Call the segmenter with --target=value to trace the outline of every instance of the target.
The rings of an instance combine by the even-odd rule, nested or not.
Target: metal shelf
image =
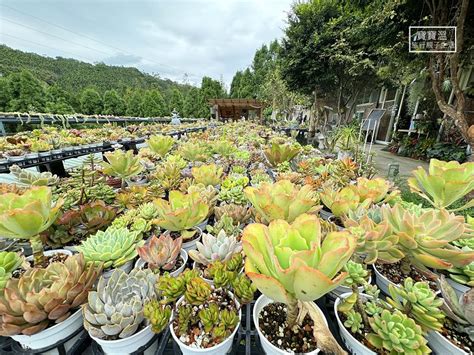
[[[45,170],[53,172],[51,165],[55,163],[60,163],[62,166],[62,161],[66,159],[76,158],[85,155],[105,152],[113,150],[112,143],[110,142],[103,142],[98,146],[81,146],[73,147],[73,149],[63,150],[62,152],[53,154],[52,153],[35,158],[23,158],[18,160],[10,159],[0,164],[0,173],[9,173],[10,166],[17,165],[23,168],[45,165]],[[149,137],[141,137],[134,139],[117,141],[116,143],[123,145],[126,150],[137,150],[136,145],[144,142]],[[195,132],[208,129],[206,125],[201,127],[188,128],[171,132],[163,133],[164,135],[181,137],[183,134]],[[64,175],[64,169],[63,167],[58,170],[59,176]]]

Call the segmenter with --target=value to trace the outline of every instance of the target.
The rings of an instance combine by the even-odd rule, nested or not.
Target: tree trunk
[[[314,109],[312,110],[310,120],[309,127],[308,138],[312,139],[315,135],[316,127],[316,123],[318,119],[318,114],[317,95],[317,90],[315,90],[314,93],[314,106],[313,104]]]
[[[461,70],[459,59],[460,54],[463,48],[464,30],[465,22],[469,5],[469,0],[462,0],[460,5],[458,17],[456,22],[457,28],[456,36],[457,50],[454,54],[446,54],[440,53],[432,54],[429,65],[429,70],[432,83],[432,88],[436,98],[439,108],[445,115],[451,118],[466,142],[470,147],[471,153],[467,160],[474,161],[474,126],[469,127],[465,113],[465,97],[459,81]],[[433,6],[428,6],[431,12],[433,25],[438,26],[448,25],[444,7],[438,6],[436,7],[433,3]],[[455,103],[451,106],[446,100],[442,91],[442,86],[447,70],[449,72],[455,98]]]
[[[296,322],[299,312],[298,303],[299,302],[295,299],[287,303],[287,324],[289,328],[292,328],[295,324],[296,326]]]

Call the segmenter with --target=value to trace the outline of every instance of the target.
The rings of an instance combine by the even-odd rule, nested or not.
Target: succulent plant
[[[150,136],[150,137],[146,142],[151,151],[157,155],[161,158],[162,158],[170,151],[173,146],[175,142],[175,141],[172,137],[168,136],[158,135],[153,135],[155,136]]]
[[[204,308],[200,310],[198,314],[201,322],[203,324],[205,332],[210,332],[214,326],[218,323],[219,319],[219,307],[216,303],[212,303],[206,308]]]
[[[173,269],[180,254],[182,243],[182,238],[173,239],[171,236],[165,234],[158,237],[153,235],[148,244],[137,248],[138,255],[147,263],[149,268],[153,270],[158,270],[169,271]]]
[[[67,211],[55,221],[55,222],[48,230],[46,234],[46,240],[47,244],[56,247],[60,247],[66,245],[74,239],[79,240],[92,234],[108,226],[115,217],[116,213],[114,208],[106,205],[103,201],[95,201],[90,203],[83,205],[77,210],[71,210]]]
[[[366,215],[357,222],[351,219],[346,219],[344,224],[348,231],[357,237],[357,246],[356,253],[361,256],[366,264],[372,264],[379,260],[388,263],[395,263],[405,256],[398,244],[399,239],[398,235],[394,234],[388,222],[384,221],[376,223]]]
[[[193,142],[189,141],[180,145],[179,150],[179,154],[185,159],[192,162],[197,161],[206,161],[209,155],[208,149],[206,145],[201,142]]]
[[[232,236],[239,236],[242,230],[239,225],[235,225],[233,220],[231,216],[223,215],[220,219],[216,220],[213,225],[207,224],[206,229],[209,233],[214,234],[218,234],[220,230],[224,230],[227,235]]]
[[[41,187],[32,187],[21,195],[10,193],[3,194],[0,200],[0,235],[3,237],[25,239],[29,239],[33,252],[35,265],[42,264],[44,260],[43,245],[40,234],[47,229],[56,219],[62,205],[62,200],[60,199],[53,205],[51,191],[48,187]]]
[[[347,273],[339,273],[343,266],[351,258],[356,246],[356,238],[348,232],[330,232],[322,242],[319,220],[315,215],[302,214],[291,224],[283,220],[272,221],[268,226],[261,224],[251,224],[244,229],[242,241],[244,251],[247,257],[245,265],[245,272],[263,294],[277,302],[282,302],[288,305],[287,318],[288,325],[292,326],[295,322],[298,311],[297,300],[306,301],[312,301],[319,298],[339,286],[344,280]]]
[[[259,173],[257,174],[253,174],[251,177],[251,182],[252,186],[257,187],[262,183],[264,182],[271,183],[272,181],[272,179],[268,174],[264,173]]]
[[[36,140],[31,144],[30,149],[33,152],[45,152],[50,150],[54,147],[47,142],[40,140]]]
[[[224,262],[230,259],[234,254],[239,253],[242,249],[241,245],[234,236],[228,236],[223,229],[215,237],[210,234],[202,234],[202,242],[196,242],[197,250],[189,250],[189,256],[196,262],[203,265],[208,265],[217,260]]]
[[[443,300],[437,297],[434,291],[432,291],[427,282],[415,282],[409,277],[404,280],[403,285],[399,285],[395,287],[390,283],[389,290],[391,298],[387,298],[388,303],[393,307],[405,313],[411,318],[415,320],[417,324],[421,326],[424,331],[431,330],[439,331],[443,328],[444,318],[445,316],[440,308],[443,304]]]
[[[399,193],[399,191],[393,191],[390,195],[389,193],[392,183],[382,178],[374,178],[370,179],[363,177],[358,177],[356,186],[358,193],[360,197],[360,201],[365,201],[363,200],[370,199],[374,203],[387,202],[392,199],[396,197]]]
[[[181,275],[177,277],[173,277],[168,274],[165,274],[158,279],[157,287],[161,294],[163,298],[163,302],[170,303],[174,302],[183,295],[186,289],[186,281],[185,277]],[[196,276],[198,275],[196,270]]]
[[[300,153],[301,149],[299,145],[281,144],[275,142],[271,144],[271,147],[265,149],[264,152],[265,155],[271,165],[271,166],[275,167],[279,164],[285,162],[290,161]]]
[[[110,227],[104,231],[99,231],[95,234],[90,236],[79,245],[76,250],[83,253],[86,261],[97,265],[103,263],[104,269],[117,268],[134,259],[137,255],[136,247],[142,245],[143,241],[137,241],[138,232],[132,232],[126,228],[120,228]]]
[[[83,306],[84,327],[91,336],[102,339],[110,340],[127,338],[134,334],[144,321],[144,305],[150,300],[156,297],[155,290],[155,285],[157,276],[150,270],[146,269],[134,269],[128,274],[120,269],[115,269],[109,279],[100,277],[97,287],[97,291],[93,291],[89,292],[87,305]]]
[[[383,309],[379,304],[378,302],[371,301],[367,301],[364,305],[365,308],[364,309],[367,314],[371,316],[381,313]]]
[[[246,275],[240,274],[234,278],[231,282],[232,287],[237,298],[243,303],[249,303],[253,300],[255,291],[256,291],[256,287]]]
[[[0,294],[3,290],[8,280],[12,277],[12,273],[19,268],[23,261],[23,259],[18,253],[14,252],[5,251],[1,251],[0,254]]]
[[[20,183],[27,185],[34,186],[51,186],[59,184],[59,179],[57,175],[54,175],[49,172],[36,172],[23,169],[16,165],[12,165],[10,168],[10,173],[14,175]]]
[[[200,197],[206,204],[209,208],[208,217],[213,213],[217,202],[217,198],[218,192],[212,185],[206,186],[203,184],[195,184],[197,185],[192,185],[187,188],[187,193],[189,194],[198,193]]]
[[[141,204],[138,209],[138,214],[139,216],[147,221],[151,221],[152,220],[158,216],[158,211],[155,205],[151,202],[146,202],[148,203]]]
[[[429,354],[431,351],[427,345],[427,342],[423,335],[421,327],[415,323],[413,319],[409,318],[398,310],[391,311],[387,310],[383,310],[381,314],[376,314],[369,320],[373,333],[366,335],[366,339],[377,349],[382,349],[392,354]]]
[[[471,341],[474,341],[474,289],[472,288],[466,292],[458,299],[456,293],[446,280],[442,274],[437,280],[438,287],[444,300],[444,302],[441,308],[447,316],[453,320],[457,330],[468,335]]]
[[[159,182],[163,189],[167,191],[175,189],[179,187],[181,178],[181,173],[182,167],[180,163],[170,159],[168,159],[159,165],[158,166],[155,172],[150,178],[154,179]]]
[[[222,182],[221,187],[221,189],[231,189],[235,187],[239,187],[243,188],[247,186],[249,182],[249,178],[247,176],[239,174],[231,174],[226,177],[226,179]]]
[[[227,270],[226,265],[222,262],[218,260],[213,263],[209,265],[206,271],[211,276],[209,276],[213,281],[215,288],[224,288],[230,285],[232,280],[236,278],[237,273],[234,271]]]
[[[244,188],[241,186],[233,186],[235,187],[228,188],[222,187],[218,197],[220,201],[231,204],[243,205],[247,204],[248,201],[244,193]]]
[[[200,277],[195,277],[186,283],[186,290],[184,294],[186,300],[189,304],[194,305],[198,305],[204,303],[209,297],[212,291],[212,289],[210,285]]]
[[[291,223],[300,215],[304,213],[310,213],[316,211],[317,200],[311,187],[308,184],[298,189],[294,184],[287,180],[282,180],[273,184],[267,183],[262,183],[258,188],[248,187],[245,189],[245,193],[255,209],[258,217],[262,223],[269,223],[274,220],[281,219]]]
[[[112,152],[103,153],[108,162],[103,162],[102,165],[104,174],[117,177],[122,179],[122,188],[124,188],[126,180],[137,175],[141,172],[143,168],[140,162],[140,158],[134,155],[132,150],[125,152],[121,150],[116,150]]]
[[[457,216],[444,210],[432,210],[425,212],[419,216],[403,209],[398,203],[392,208],[385,206],[382,207],[382,213],[385,220],[389,223],[392,230],[399,238],[398,245],[408,261],[415,266],[424,269],[428,268],[443,269],[449,269],[453,267],[460,267],[465,266],[474,261],[474,251],[464,251],[455,247],[449,243],[466,237],[466,225],[462,216]]]
[[[211,148],[214,153],[220,155],[224,157],[227,157],[231,155],[236,151],[236,147],[230,141],[221,139],[220,140],[214,141]]]
[[[222,168],[217,166],[214,164],[207,165],[202,165],[198,167],[192,167],[192,175],[196,183],[200,184],[204,184],[206,186],[215,186],[220,184],[222,178],[223,170]]]
[[[456,267],[449,269],[448,270],[451,279],[461,284],[468,285],[466,286],[473,287],[474,285],[474,262],[462,267]],[[468,249],[471,250],[473,249]]]
[[[319,195],[320,198],[324,205],[337,217],[342,217],[348,215],[348,213],[362,207],[366,209],[371,205],[371,199],[361,200],[361,198],[357,191],[357,187],[353,185],[350,185],[345,187],[338,191],[331,187],[326,187]]]
[[[178,328],[180,333],[186,333],[191,323],[194,323],[193,311],[193,307],[190,305],[182,305],[182,304],[177,307],[177,316]]]
[[[346,319],[343,323],[345,327],[350,329],[352,333],[361,333],[362,328],[363,330],[363,325],[362,318],[361,314],[357,312],[353,309],[349,310],[346,314],[345,312],[346,318]]]
[[[160,333],[168,324],[170,320],[171,316],[171,306],[161,304],[157,299],[152,299],[144,305],[143,313],[145,317],[150,323],[152,327],[152,331],[155,333]]]
[[[76,254],[67,258],[64,262],[53,262],[45,268],[30,268],[18,278],[10,278],[7,282],[4,291],[0,296],[0,336],[10,336],[20,334],[33,335],[56,323],[60,323],[69,317],[72,311],[87,301],[87,296],[101,271],[101,267],[87,265],[82,254]]]
[[[196,231],[191,229],[204,221],[208,214],[209,207],[202,200],[197,193],[184,194],[179,191],[171,191],[169,194],[169,201],[161,199],[156,199],[154,202],[158,210],[158,218],[154,220],[155,224],[164,229],[173,232],[180,232],[184,240],[192,238]]]
[[[447,208],[455,202],[468,194],[474,190],[474,162],[468,162],[461,164],[456,161],[447,162],[431,159],[428,171],[427,173],[421,166],[412,172],[414,176],[408,179],[408,184],[412,192],[415,192],[432,204],[435,208],[440,209]],[[470,199],[466,204],[455,210],[462,210],[474,206],[474,199]]]
[[[361,264],[350,260],[344,265],[343,270],[348,273],[348,275],[344,282],[344,286],[358,285],[362,285],[367,282],[368,277],[369,273],[366,268]]]

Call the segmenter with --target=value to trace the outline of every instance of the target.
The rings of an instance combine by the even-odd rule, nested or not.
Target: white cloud
[[[115,0],[45,0],[39,1],[3,0],[0,10],[0,42],[15,48],[52,56],[74,57],[81,60],[100,61],[117,65],[136,66],[144,71],[158,73],[163,77],[180,80],[188,73],[192,82],[197,83],[204,74],[217,79],[223,76],[225,82],[229,84],[235,71],[250,65],[256,49],[274,39],[281,37],[287,12],[293,0],[141,0],[137,1]],[[74,33],[51,25],[56,24]],[[13,23],[2,19],[18,22]]]

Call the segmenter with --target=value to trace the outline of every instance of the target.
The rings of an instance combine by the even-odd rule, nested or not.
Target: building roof
[[[253,99],[209,99],[209,104],[214,105],[218,105],[222,107],[230,107],[234,106],[239,107],[262,108],[265,106],[265,102],[259,100]]]

